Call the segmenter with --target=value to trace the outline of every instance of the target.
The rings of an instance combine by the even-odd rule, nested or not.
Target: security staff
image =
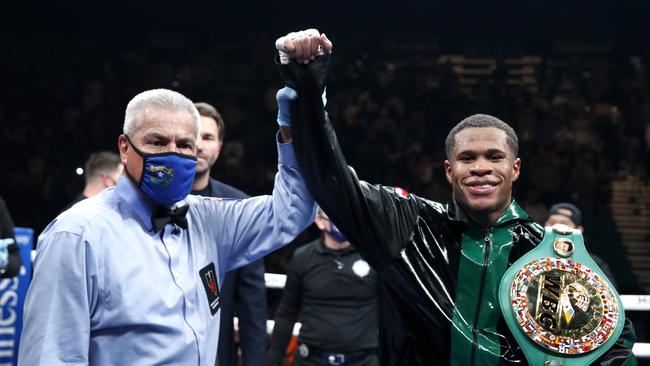
[[[305,245],[297,250],[289,265],[287,280],[281,302],[276,315],[270,354],[270,362],[272,366],[281,365],[296,320],[300,318],[302,322],[299,338],[298,353],[295,357],[294,365],[314,366],[321,365],[377,365],[378,323],[377,292],[377,275],[326,215],[320,209],[315,222],[322,233],[322,237]]]

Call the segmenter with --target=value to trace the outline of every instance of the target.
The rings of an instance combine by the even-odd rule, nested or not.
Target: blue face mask
[[[135,147],[127,136],[126,138],[128,143],[143,160],[142,174],[139,181],[138,187],[144,195],[157,204],[168,206],[173,204],[183,199],[190,193],[194,179],[196,168],[196,156],[184,155],[172,152],[152,154],[144,153]],[[135,182],[137,181],[127,171],[127,175]]]
[[[329,222],[330,233],[335,240],[339,242],[343,242],[348,241],[348,238],[335,226],[331,220]]]

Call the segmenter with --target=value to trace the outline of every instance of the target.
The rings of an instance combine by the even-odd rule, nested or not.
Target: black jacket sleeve
[[[616,342],[608,351],[591,364],[593,365],[608,366],[612,366],[619,365],[623,366],[630,365],[636,365],[637,361],[632,350],[633,346],[636,341],[636,335],[632,324],[629,318],[626,317],[623,330]]]
[[[0,278],[10,278],[16,276],[19,272],[22,265],[19,248],[15,240],[14,224],[4,201],[0,196],[0,238],[10,238],[14,239],[14,244],[9,245],[8,250],[8,265],[4,268],[0,268]]]
[[[322,56],[307,65],[293,63],[278,66],[286,85],[297,91],[298,97],[292,104],[292,126],[293,142],[299,164],[309,190],[321,207],[365,258],[375,269],[380,270],[396,257],[413,230],[421,202],[418,197],[407,194],[401,194],[399,190],[369,184],[360,180],[348,165],[343,155],[334,131],[322,104],[321,96],[328,67],[330,56]]]
[[[276,313],[274,326],[269,354],[269,366],[275,366],[282,365],[286,349],[292,336],[294,324],[297,320],[301,310],[302,301],[302,287],[301,282],[303,270],[302,265],[304,261],[300,259],[300,255],[297,251],[289,264],[286,282],[280,304]]]

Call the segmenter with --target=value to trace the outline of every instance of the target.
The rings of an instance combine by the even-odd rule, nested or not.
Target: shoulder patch
[[[398,194],[404,197],[408,197],[409,196],[409,192],[404,189],[400,187],[394,187],[394,191]]]

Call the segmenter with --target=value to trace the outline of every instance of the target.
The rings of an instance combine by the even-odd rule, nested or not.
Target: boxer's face
[[[505,132],[497,128],[467,128],[455,134],[455,142],[450,159],[445,161],[445,170],[447,179],[451,185],[456,202],[460,205],[478,222],[488,221],[492,224],[510,203],[512,194],[512,184],[519,176],[521,162],[508,147]]]

